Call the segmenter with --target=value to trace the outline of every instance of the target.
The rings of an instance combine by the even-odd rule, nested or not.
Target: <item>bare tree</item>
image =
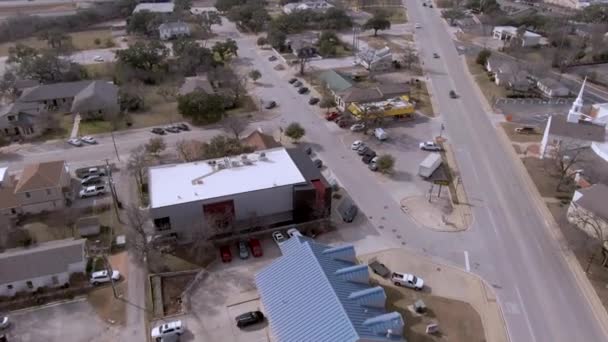
[[[402,61],[407,70],[411,69],[413,64],[417,64],[419,61],[416,49],[410,45],[406,45],[403,49]]]
[[[148,222],[148,214],[135,206],[131,205],[126,208],[127,217],[129,223],[127,232],[129,240],[129,247],[140,256],[143,258],[148,258],[151,247],[150,243],[148,241],[148,233],[146,230],[146,225]]]
[[[588,235],[598,240],[600,244],[600,251],[603,257],[602,262],[602,267],[606,267],[608,260],[608,224],[605,220],[591,212],[581,207],[574,202],[572,202],[572,207],[568,212],[568,220],[574,224]]]
[[[140,197],[143,201],[143,193],[142,193],[144,181],[145,171],[148,166],[149,161],[148,158],[148,154],[145,145],[140,145],[133,149],[129,158],[127,162],[127,169],[132,176],[134,176],[138,187],[138,192],[140,195]]]
[[[244,118],[240,118],[233,115],[230,115],[224,119],[221,124],[224,130],[228,133],[234,135],[235,139],[240,139],[240,136],[246,128],[248,124]]]
[[[194,140],[181,140],[176,143],[176,150],[180,158],[185,162],[190,162],[202,159],[203,152],[202,147],[203,144],[201,142]]]
[[[559,178],[558,183],[556,187],[556,191],[561,191],[573,168],[580,161],[583,148],[578,144],[573,142],[561,141],[555,146],[553,148],[551,152],[551,159],[552,165]]]
[[[166,149],[166,144],[163,138],[161,137],[152,137],[149,141],[149,142],[144,145],[145,147],[146,152],[152,155],[157,158],[158,158],[161,153]]]

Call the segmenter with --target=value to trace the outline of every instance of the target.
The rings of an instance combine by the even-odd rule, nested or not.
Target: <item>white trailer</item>
[[[441,155],[438,153],[431,153],[419,164],[419,170],[418,174],[424,178],[430,177],[437,168],[441,165],[442,161]]]

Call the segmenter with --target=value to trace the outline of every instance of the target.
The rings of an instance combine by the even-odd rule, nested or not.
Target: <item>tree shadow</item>
[[[396,181],[400,181],[407,182],[412,180],[413,179],[412,175],[408,172],[399,170],[395,170],[390,176],[390,178]]]
[[[23,160],[23,156],[19,154],[11,152],[7,153],[1,153],[0,156],[0,162],[4,161],[8,161],[11,162]]]

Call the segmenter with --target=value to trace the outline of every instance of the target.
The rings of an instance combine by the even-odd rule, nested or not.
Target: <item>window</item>
[[[30,198],[31,196],[29,192],[25,192],[25,194],[26,198]]]
[[[11,208],[11,214],[16,214],[16,209],[15,208]]]
[[[14,289],[13,288],[13,286],[14,285],[11,284],[7,285],[7,289],[10,290]]]
[[[164,217],[162,218],[160,218],[154,219],[154,224],[156,228],[157,231],[162,231],[171,229],[170,217]]]
[[[46,191],[47,195],[51,195],[51,190],[50,189],[46,189]]]
[[[27,281],[26,284],[28,288],[33,289],[33,285],[32,281]]]
[[[58,285],[59,283],[58,277],[56,276],[52,276],[52,284],[54,285]]]
[[[11,115],[9,115],[8,117],[7,115],[8,121],[15,121],[15,116]]]

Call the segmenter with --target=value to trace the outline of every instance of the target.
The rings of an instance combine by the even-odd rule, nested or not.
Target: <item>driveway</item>
[[[100,318],[86,299],[80,299],[68,303],[54,304],[37,309],[29,309],[8,314],[13,323],[8,330],[7,336],[9,341],[26,342],[53,341],[88,341],[92,342],[119,341],[120,327],[111,326]]]
[[[192,292],[189,312],[184,315],[169,319],[182,319],[188,331],[182,336],[181,341],[263,342],[268,341],[269,330],[266,323],[240,330],[236,327],[234,317],[249,311],[262,310],[255,286],[254,277],[258,271],[280,255],[279,249],[271,238],[265,238],[260,241],[264,252],[264,257],[241,260],[235,255],[236,251],[233,246],[233,261],[229,263],[216,262],[210,266],[208,276],[200,282]],[[157,320],[150,325],[155,326],[163,322]]]

